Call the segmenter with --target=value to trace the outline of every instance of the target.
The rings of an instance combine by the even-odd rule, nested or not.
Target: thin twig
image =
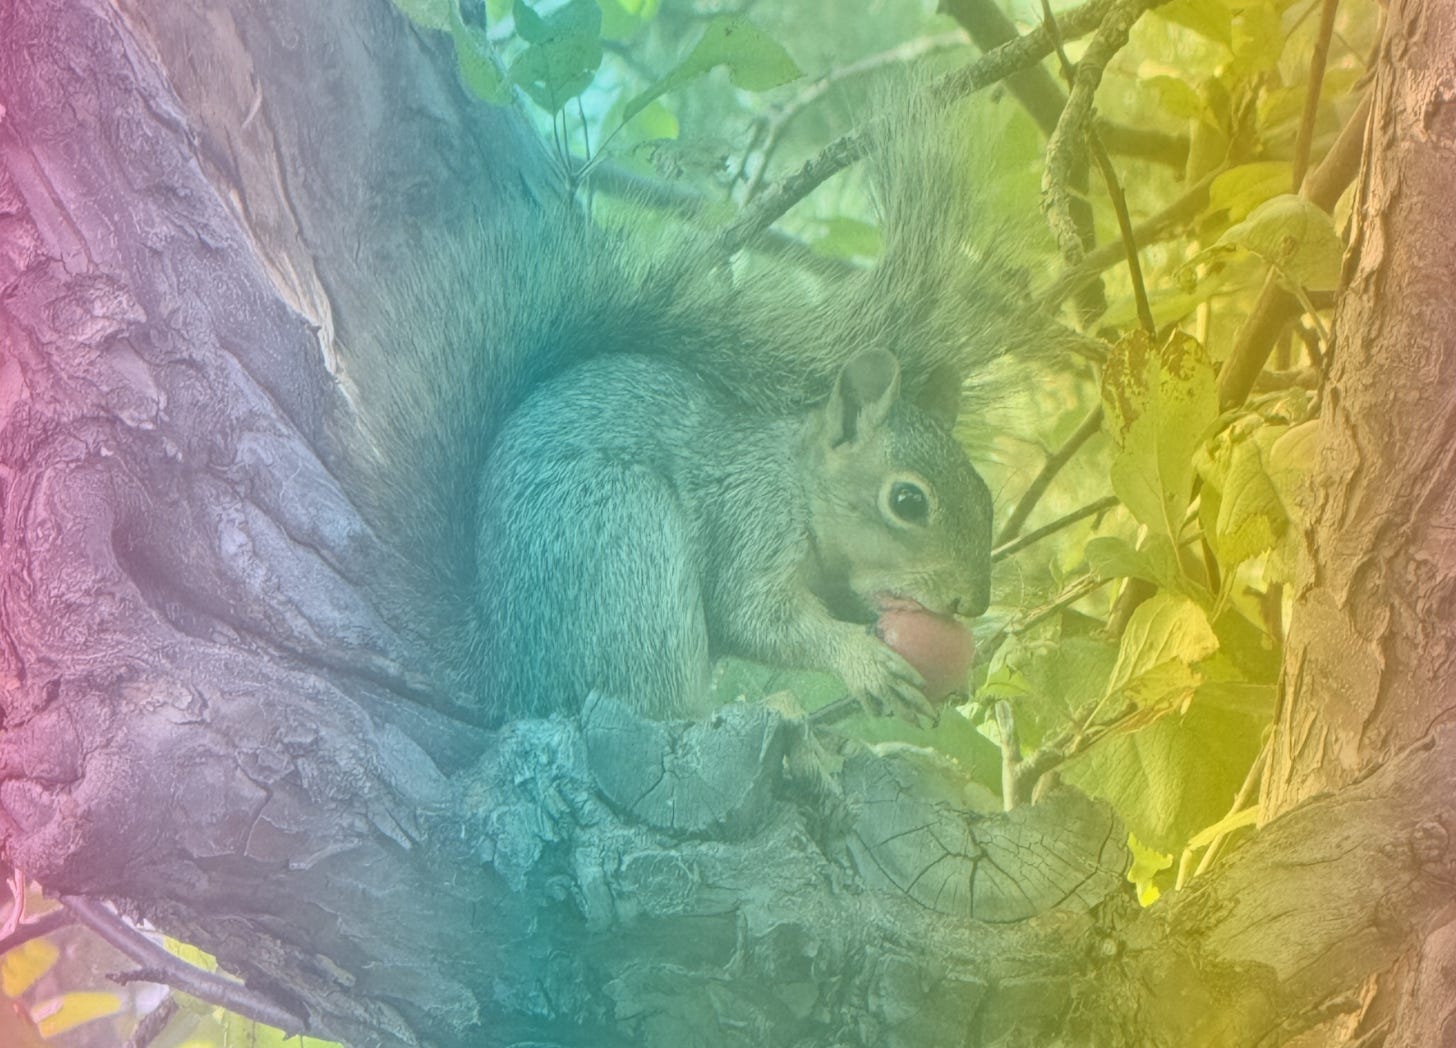
[[[126,1042],[124,1048],[148,1048],[162,1032],[178,1011],[178,1006],[174,997],[169,995],[155,1008],[141,1019],[131,1036]]]
[[[717,247],[722,254],[732,255],[830,177],[866,156],[874,139],[893,130],[889,119],[880,117],[834,140],[793,174],[773,184],[739,214],[736,220],[719,235]],[[933,82],[927,89],[932,100],[943,106],[968,96],[1043,59],[1051,51],[1052,43],[1044,27],[1040,27],[986,54],[974,62]],[[1070,40],[1093,30],[1114,5],[1114,0],[1094,0],[1061,16],[1062,34]]]
[[[1013,541],[1055,477],[1067,464],[1090,438],[1100,431],[1103,419],[1103,408],[1099,404],[1078,426],[1062,445],[1048,456],[1039,472],[1028,487],[997,535],[994,544],[998,549]]]
[[[196,967],[171,954],[100,902],[81,896],[62,896],[60,901],[76,918],[129,959],[150,971],[155,981],[248,1018],[280,1029],[291,1036],[307,1031],[306,1019],[240,983]]]
[[[1251,766],[1224,819],[1230,818],[1242,811],[1248,804],[1251,796],[1261,784],[1269,750],[1269,745],[1267,741]],[[1210,842],[1192,876],[1196,877],[1206,873],[1211,867],[1229,834],[1224,832]],[[1180,890],[1184,884],[1181,873],[1177,886]]]
[[[1212,181],[1226,169],[1220,166],[1207,174],[1166,207],[1133,227],[1132,235],[1135,242],[1144,245],[1155,243],[1171,231],[1195,218],[1207,205]],[[1103,244],[1087,254],[1079,263],[1064,270],[1039,298],[1038,307],[1046,311],[1051,311],[1099,273],[1124,259],[1124,245],[1120,242]]]
[[[1076,69],[1067,103],[1048,142],[1046,163],[1042,183],[1042,207],[1063,258],[1073,266],[1081,260],[1084,253],[1072,212],[1069,181],[1088,131],[1095,94],[1108,64],[1127,42],[1131,27],[1145,11],[1157,5],[1162,0],[1118,0],[1101,22]],[[1055,39],[1059,34],[1051,25],[1045,25],[1047,34]]]
[[[1089,126],[1084,130],[1089,150],[1101,173],[1116,217],[1139,316],[1144,329],[1151,337],[1156,331],[1140,264],[1138,245],[1121,183],[1094,126],[1090,124],[1091,113],[1089,109]],[[1043,19],[1056,42],[1056,52],[1068,83],[1076,83],[1076,72],[1064,50],[1049,0],[1042,0]],[[1089,223],[1082,208],[1076,208],[1072,216],[1078,227],[1080,247],[1078,258],[1083,258],[1092,242],[1084,229]],[[1071,176],[1085,182],[1084,161],[1079,161],[1078,169],[1071,171]]]
[[[1278,280],[1271,274],[1235,338],[1234,346],[1219,375],[1220,408],[1225,410],[1238,406],[1246,400],[1266,362],[1278,336],[1286,324],[1299,315],[1300,307],[1296,298],[1280,287]],[[1306,176],[1301,191],[1302,195],[1326,210],[1331,210],[1358,168],[1363,145],[1365,127],[1371,111],[1371,100],[1368,92],[1342,130],[1322,162]]]
[[[1038,786],[1044,777],[1069,759],[1079,755],[1117,728],[1137,708],[1129,702],[1115,716],[1096,724],[1091,723],[1106,697],[1086,706],[1072,717],[1074,724],[1046,741],[1016,766],[1013,787],[1016,804],[1025,803],[1035,797]]]
[[[682,185],[648,177],[607,162],[594,168],[589,185],[592,192],[659,209],[688,221],[703,221],[716,205],[697,190]],[[785,259],[811,272],[832,278],[842,278],[856,271],[856,267],[850,262],[813,251],[805,242],[780,230],[770,229],[755,241],[754,248],[768,256]]]
[[[42,937],[73,923],[72,915],[66,909],[55,909],[34,918],[22,921],[9,935],[0,940],[0,955],[17,948],[34,939]]]
[[[963,32],[951,32],[929,37],[914,38],[889,49],[868,56],[828,72],[814,81],[767,121],[762,144],[761,161],[750,180],[744,194],[745,202],[754,199],[761,190],[771,160],[789,126],[836,85],[886,68],[902,66],[927,55],[967,45],[967,38]]]
[[[998,630],[978,651],[978,660],[986,664],[992,659],[1007,639],[1029,631],[1051,617],[1080,601],[1112,580],[1087,575],[1068,586],[1049,603],[1021,615]]]
[[[1150,336],[1156,335],[1157,328],[1151,309],[1141,268],[1138,245],[1127,206],[1125,195],[1112,164],[1094,129],[1089,129],[1088,134],[1090,150],[1102,174],[1117,220],[1139,318],[1143,328]]]
[[[993,711],[997,727],[1002,758],[1002,787],[1003,809],[1008,812],[1017,807],[1020,800],[1018,785],[1022,756],[1019,738],[1010,704],[1002,700],[995,703]]]
[[[1307,170],[1317,114],[1339,0],[1323,0],[1320,24],[1316,36],[1302,118],[1297,134],[1293,162],[1292,190],[1298,193]]]
[[[1086,518],[1100,513],[1119,505],[1120,501],[1115,495],[1108,495],[1087,504],[1051,522],[993,550],[992,555],[993,563],[1015,554],[1025,548]]]

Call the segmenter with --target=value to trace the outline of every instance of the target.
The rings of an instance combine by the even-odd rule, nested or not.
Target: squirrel
[[[990,600],[991,494],[953,433],[966,382],[1028,335],[1014,271],[995,250],[997,231],[966,177],[966,137],[932,132],[880,144],[870,158],[886,240],[877,264],[830,279],[768,252],[718,258],[687,230],[643,232],[630,204],[620,229],[585,214],[570,195],[527,194],[451,245],[453,271],[478,275],[476,284],[442,290],[429,274],[401,278],[396,322],[355,353],[351,369],[374,462],[365,484],[370,508],[418,566],[415,634],[429,651],[451,710],[491,727],[519,717],[574,713],[595,689],[654,719],[695,718],[707,711],[711,660],[723,655],[836,674],[869,711],[933,718],[931,701],[964,680],[972,647],[962,619],[984,613]],[[447,318],[422,336],[421,313]]]

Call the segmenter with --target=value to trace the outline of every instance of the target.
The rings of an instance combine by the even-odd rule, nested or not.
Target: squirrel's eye
[[[922,525],[928,523],[929,507],[929,498],[924,490],[912,483],[902,481],[894,484],[889,493],[889,507],[896,517],[908,523]]]

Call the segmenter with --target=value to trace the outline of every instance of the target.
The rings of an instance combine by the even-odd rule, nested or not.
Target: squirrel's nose
[[[974,597],[955,597],[948,606],[951,614],[967,618],[975,618],[985,613],[989,606],[990,601],[989,586],[979,587]]]

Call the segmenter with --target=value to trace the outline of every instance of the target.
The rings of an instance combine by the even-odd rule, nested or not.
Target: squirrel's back
[[[643,236],[603,229],[561,201],[534,201],[445,243],[443,272],[475,275],[472,281],[436,280],[430,272],[400,274],[395,323],[353,349],[367,461],[360,486],[372,518],[395,536],[413,567],[406,623],[439,668],[443,704],[493,722],[514,714],[572,709],[584,686],[605,688],[657,716],[689,712],[705,697],[709,653],[740,652],[772,662],[832,669],[860,692],[911,672],[863,643],[880,601],[895,600],[946,614],[984,604],[990,499],[949,432],[961,384],[1016,339],[1014,273],[976,247],[976,200],[943,179],[964,164],[947,158],[881,181],[887,248],[878,265],[833,280],[804,272],[790,260],[746,255],[730,262],[712,256],[689,231]],[[841,499],[815,471],[863,488]],[[895,458],[917,448],[913,466]]]

